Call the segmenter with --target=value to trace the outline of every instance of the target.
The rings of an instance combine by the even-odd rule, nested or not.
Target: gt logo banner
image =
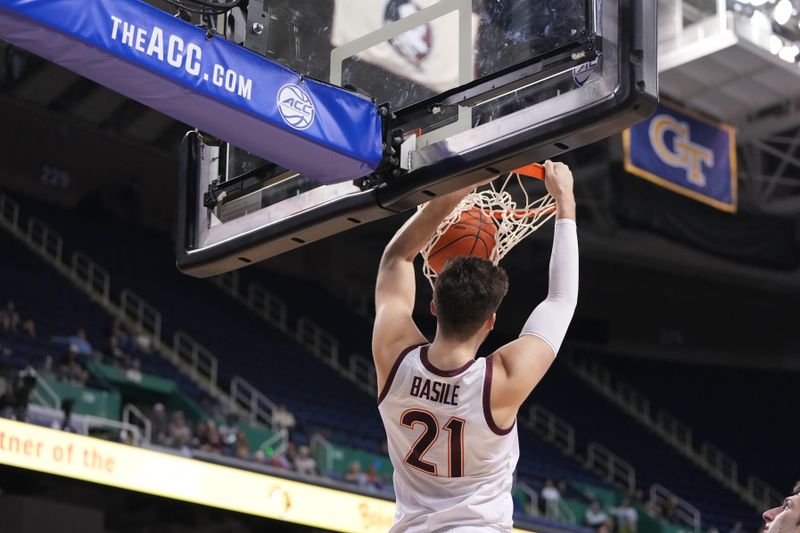
[[[623,132],[626,171],[669,189],[730,213],[735,212],[737,207],[737,169],[735,129],[729,125],[721,124],[662,103],[651,118]]]

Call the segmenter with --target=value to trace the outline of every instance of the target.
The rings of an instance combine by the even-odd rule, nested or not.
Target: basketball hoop
[[[496,227],[494,248],[491,252],[490,260],[496,265],[505,257],[512,248],[538,229],[555,215],[556,209],[555,199],[549,193],[532,201],[524,183],[531,178],[544,179],[544,171],[542,165],[529,165],[509,173],[497,187],[493,181],[485,190],[476,190],[467,195],[462,201],[441,223],[430,240],[420,253],[424,259],[423,273],[432,285],[438,273],[429,265],[429,255],[440,239],[452,225],[458,222],[464,212],[473,209],[478,209],[490,217]],[[517,201],[508,190],[511,183],[517,183],[522,194]]]

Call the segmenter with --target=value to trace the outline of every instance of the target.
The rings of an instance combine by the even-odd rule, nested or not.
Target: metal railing
[[[628,384],[618,380],[616,389],[616,393],[622,403],[626,404],[634,415],[647,420],[651,417],[650,410],[650,401],[644,395]]]
[[[738,474],[738,465],[736,461],[710,443],[705,442],[701,445],[700,454],[702,458],[706,463],[714,468],[716,475],[720,476],[723,480],[727,481],[735,485],[739,485]]]
[[[216,385],[218,376],[218,358],[184,331],[177,331],[173,337],[173,349],[179,359],[188,365],[190,372],[190,376],[196,380],[201,379],[210,383]]]
[[[689,526],[696,531],[700,531],[701,527],[702,517],[700,512],[697,508],[675,494],[661,485],[656,483],[651,486],[650,491],[650,500],[659,506],[663,508],[663,502],[671,500],[671,504],[675,506],[676,517],[680,522]]]
[[[737,462],[714,446],[706,442],[701,445],[699,451],[694,448],[692,430],[685,424],[668,413],[660,412],[655,419],[650,411],[650,402],[642,395],[644,401],[636,397],[636,393],[632,388],[623,394],[619,393],[619,386],[615,389],[612,385],[612,379],[609,371],[600,365],[578,357],[567,356],[568,366],[581,378],[638,420],[645,426],[660,435],[686,457],[696,462],[713,477],[720,481],[732,491],[744,498],[748,498],[751,504],[757,507],[761,504],[752,498],[748,488],[739,481]]]
[[[28,220],[27,229],[27,236],[32,245],[42,254],[52,259],[59,264],[61,263],[63,247],[63,240],[61,236],[52,230],[40,220],[32,217]]]
[[[359,315],[368,320],[374,320],[375,316],[374,297],[372,293],[367,293],[348,284],[345,290],[345,303],[354,311]]]
[[[632,494],[636,488],[636,475],[635,470],[632,465],[620,458],[609,450],[597,443],[590,443],[587,449],[587,467],[605,478],[607,482],[624,487],[627,492]]]
[[[262,424],[274,428],[273,418],[273,414],[277,408],[276,404],[263,394],[255,387],[240,376],[236,376],[231,380],[230,387],[230,394],[234,402],[246,410],[248,414],[250,423],[255,424]]]
[[[75,280],[79,283],[83,284],[86,289],[95,293],[108,303],[110,296],[110,276],[108,272],[88,256],[79,251],[72,254],[71,268],[71,272]]]
[[[531,428],[544,438],[557,446],[571,456],[575,451],[575,434],[574,427],[540,405],[533,405],[528,411],[528,421]]]
[[[239,296],[239,281],[240,277],[238,271],[232,271],[214,276],[210,281],[226,292],[234,296]]]
[[[377,378],[373,362],[358,354],[352,354],[349,361],[349,369],[350,377],[359,384],[367,392],[377,394]]]
[[[660,411],[656,420],[656,424],[662,434],[662,436],[671,441],[677,446],[693,449],[693,435],[691,429],[678,419],[668,413]]]
[[[13,230],[17,230],[19,225],[19,205],[6,195],[0,193],[0,219]]]
[[[530,516],[540,516],[539,505],[538,501],[539,499],[538,493],[528,485],[522,482],[516,483],[516,487],[528,497],[528,502],[524,506],[524,513]]]
[[[289,438],[289,432],[285,428],[277,431],[272,435],[266,439],[259,445],[259,449],[269,451],[273,454],[284,454],[288,448]]]
[[[161,313],[134,292],[128,289],[124,289],[120,294],[120,305],[123,315],[146,332],[152,334],[155,339],[161,339],[161,328],[162,320]]]
[[[34,399],[41,405],[57,409],[61,409],[61,398],[47,382],[37,373],[35,374],[37,387],[34,389],[33,394]],[[40,389],[44,394],[40,393]]]
[[[778,491],[764,481],[757,477],[752,476],[747,479],[747,491],[751,499],[759,503],[761,509],[769,509],[779,504],[785,497]]]
[[[258,284],[252,283],[248,286],[247,294],[245,302],[250,309],[270,324],[283,332],[288,332],[288,311],[286,303],[281,299],[271,293]]]
[[[72,418],[79,418],[85,422],[87,431],[94,428],[109,428],[115,430],[119,430],[121,442],[128,442],[136,446],[149,443],[150,442],[145,440],[139,427],[133,424],[104,418],[91,415],[76,415]]]
[[[334,461],[341,452],[326,439],[318,433],[312,436],[310,443],[311,453],[318,465],[320,465],[320,472],[327,473],[333,471],[334,465]]]
[[[297,322],[296,339],[300,344],[308,349],[318,357],[335,368],[341,368],[339,361],[339,355],[338,340],[311,320],[305,317],[300,317]]]
[[[612,381],[610,372],[606,368],[599,364],[586,358],[570,357],[569,360],[570,364],[577,373],[581,375],[612,392]]]
[[[132,404],[126,404],[122,411],[122,419],[123,423],[138,427],[141,429],[145,443],[148,443],[152,442],[152,423],[149,418],[142,411]]]

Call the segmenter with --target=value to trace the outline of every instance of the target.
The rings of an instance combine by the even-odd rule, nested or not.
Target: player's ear
[[[437,316],[437,309],[434,300],[431,300],[430,305],[430,311],[433,316]]]
[[[494,330],[493,329],[496,322],[496,313],[493,313],[487,320],[485,325],[486,325],[488,331]]]

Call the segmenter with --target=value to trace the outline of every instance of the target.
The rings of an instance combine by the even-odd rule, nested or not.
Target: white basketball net
[[[538,229],[555,215],[555,199],[549,194],[537,199],[531,200],[525,187],[525,181],[533,179],[517,173],[509,173],[498,188],[493,181],[485,190],[476,190],[466,196],[462,201],[441,223],[430,240],[420,253],[424,260],[423,273],[433,286],[437,274],[430,266],[428,261],[429,253],[452,225],[458,222],[463,212],[477,207],[496,224],[495,245],[490,258],[494,264],[498,264],[512,248]],[[520,202],[515,201],[507,189],[512,180],[516,180],[524,197]]]

